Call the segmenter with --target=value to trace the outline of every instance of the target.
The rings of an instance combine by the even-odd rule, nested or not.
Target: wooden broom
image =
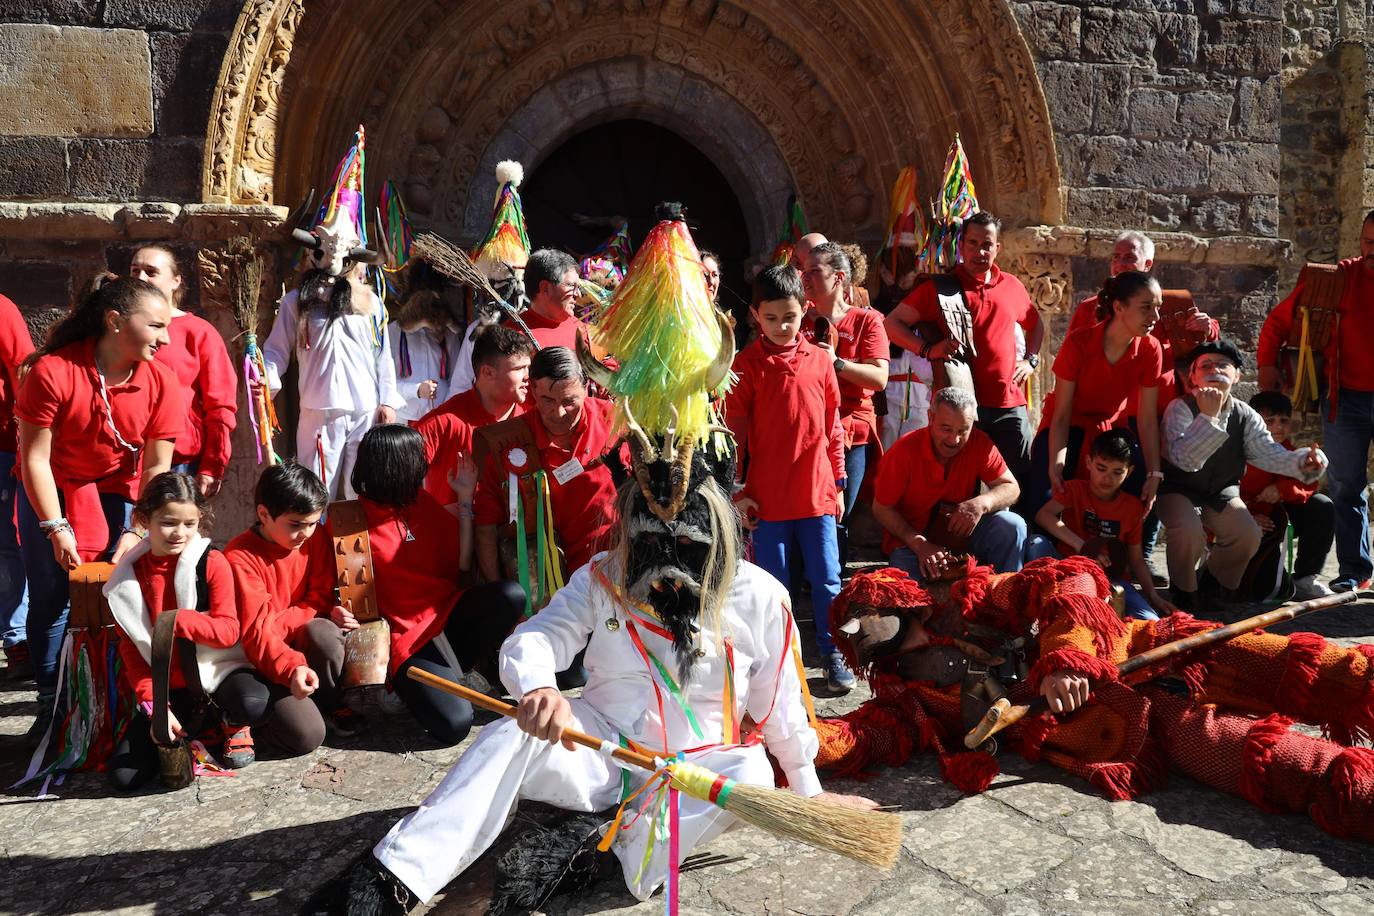
[[[853,809],[771,787],[740,784],[694,764],[668,761],[667,767],[675,787],[699,799],[712,802],[747,823],[771,833],[842,855],[886,871],[895,865],[901,846],[901,820],[896,814]],[[464,699],[476,706],[513,718],[517,716],[517,708],[416,667],[407,670],[412,679]],[[654,773],[661,769],[655,758],[570,729],[563,731],[564,739]]]

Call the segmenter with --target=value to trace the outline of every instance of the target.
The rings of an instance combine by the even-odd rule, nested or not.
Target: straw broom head
[[[855,809],[769,787],[741,784],[718,776],[710,770],[690,763],[677,762],[670,767],[674,784],[680,789],[695,797],[712,801],[741,820],[775,835],[795,840],[816,848],[831,851],[881,870],[889,870],[895,865],[901,849],[901,820],[897,814]]]
[[[263,270],[262,262],[251,240],[243,235],[230,240],[227,246],[230,257],[231,268],[228,276],[234,317],[241,331],[255,333],[257,328],[260,287]]]
[[[466,252],[433,233],[422,233],[415,237],[411,246],[411,256],[429,263],[432,268],[452,281],[465,285],[488,295],[494,301],[499,302],[503,299],[495,290],[486,276],[478,269]]]

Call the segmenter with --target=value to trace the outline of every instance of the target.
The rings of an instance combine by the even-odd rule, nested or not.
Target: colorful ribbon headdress
[[[979,209],[975,187],[966,155],[957,132],[948,152],[943,173],[943,182],[938,202],[932,207],[934,224],[931,229],[921,267],[923,272],[935,272],[958,263],[958,242],[961,236],[963,223]]]
[[[800,238],[809,232],[807,221],[799,201],[795,195],[789,195],[784,226],[777,245],[771,256],[771,264],[782,267],[790,262],[795,244]]]
[[[888,233],[878,259],[879,263],[887,262],[888,269],[895,274],[898,250],[903,248],[923,250],[926,245],[928,230],[917,196],[917,181],[916,170],[913,165],[907,165],[899,173],[892,189],[887,223]]]
[[[531,250],[524,219],[518,188],[523,179],[523,168],[520,163],[512,160],[505,160],[497,164],[496,173],[498,189],[493,208],[492,222],[487,234],[473,251],[473,259],[480,271],[488,277],[504,278],[505,272],[499,265],[519,270],[524,268]]]

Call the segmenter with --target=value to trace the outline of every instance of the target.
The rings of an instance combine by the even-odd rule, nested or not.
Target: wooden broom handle
[[[1351,591],[1290,604],[1234,623],[1192,635],[1154,648],[1127,659],[1117,667],[1122,678],[1166,660],[1206,646],[1229,640],[1249,632],[1320,610],[1352,602],[1369,596],[1368,592]],[[1031,712],[1046,705],[1043,697],[1037,696],[1027,704],[1014,706],[1005,698],[996,701],[979,722],[964,738],[965,748],[975,749],[999,732],[1018,722]]]
[[[473,705],[512,718],[518,717],[518,708],[413,665],[407,673],[411,679],[466,700]],[[563,729],[563,739],[653,772],[658,769],[654,757],[624,748],[572,729]]]

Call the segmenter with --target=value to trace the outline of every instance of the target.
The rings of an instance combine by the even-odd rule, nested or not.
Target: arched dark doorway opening
[[[616,215],[629,219],[629,233],[636,250],[653,224],[653,207],[662,200],[682,201],[695,243],[720,254],[722,261],[721,305],[741,313],[749,297],[743,271],[751,250],[744,214],[733,189],[716,165],[694,145],[669,129],[642,120],[628,119],[609,122],[573,135],[539,163],[527,179],[521,194],[533,246],[561,247],[579,257],[597,247],[613,231]]]

